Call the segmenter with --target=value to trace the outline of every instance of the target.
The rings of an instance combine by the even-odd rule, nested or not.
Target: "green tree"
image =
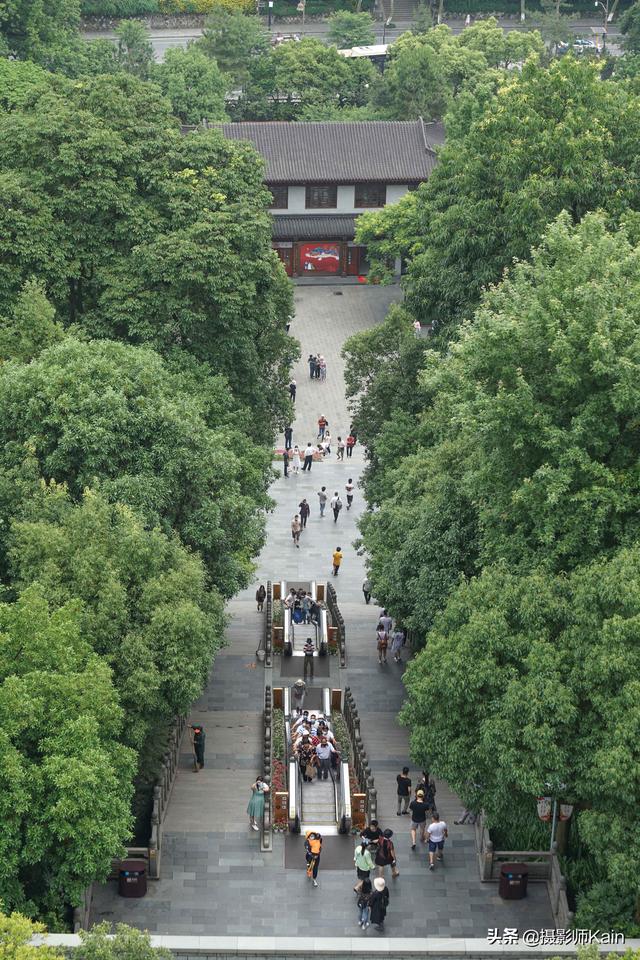
[[[513,258],[526,258],[532,245],[538,242],[549,220],[566,208],[576,223],[587,211],[602,207],[617,217],[640,202],[635,171],[637,157],[631,143],[640,131],[640,101],[621,84],[601,81],[597,65],[565,56],[547,69],[528,61],[521,72],[504,79],[495,96],[485,102],[484,112],[461,138],[449,141],[441,153],[440,163],[418,195],[415,219],[419,226],[412,245],[416,253],[410,267],[407,292],[410,309],[424,322],[449,329],[472,312],[484,287],[497,281]],[[389,253],[393,234],[385,229],[384,216],[375,223]],[[365,230],[367,214],[363,216],[360,229]],[[405,230],[401,241],[407,246]]]
[[[82,343],[70,338],[42,352],[29,366],[9,362],[0,368],[0,402],[3,412],[0,435],[3,446],[0,468],[15,472],[29,450],[43,479],[67,484],[73,500],[80,500],[84,490],[98,482],[102,493],[112,502],[120,501],[140,511],[147,522],[160,525],[168,535],[174,528],[187,546],[200,550],[212,581],[226,597],[245,584],[252,569],[251,559],[262,546],[266,490],[270,477],[270,450],[252,445],[246,435],[249,414],[238,410],[223,379],[174,373],[150,350],[108,341]]]
[[[64,955],[54,948],[44,945],[34,946],[29,942],[36,936],[46,932],[45,926],[39,923],[35,923],[26,917],[18,913],[6,914],[0,910],[0,960],[45,960],[63,960]]]
[[[121,69],[142,79],[149,78],[154,58],[153,49],[146,26],[143,22],[135,19],[122,19],[116,29],[118,63]]]
[[[139,749],[150,729],[186,712],[201,691],[217,649],[222,645],[223,603],[217,591],[209,591],[206,574],[198,556],[185,550],[174,536],[147,529],[131,509],[118,503],[111,504],[97,492],[87,491],[76,505],[64,489],[52,483],[42,487],[20,510],[20,519],[13,522],[9,542],[12,588],[23,590],[36,581],[42,594],[54,608],[77,598],[82,601],[81,630],[91,648],[110,664],[122,706],[127,717],[126,742]]]
[[[620,930],[633,937],[639,932],[631,914],[640,866],[640,840],[632,828],[640,795],[634,772],[640,761],[640,701],[637,678],[640,657],[635,626],[640,610],[640,552],[636,546],[575,570],[570,576],[555,576],[540,569],[522,576],[512,572],[505,563],[486,567],[481,576],[459,587],[429,634],[427,648],[408,666],[405,676],[409,698],[401,717],[411,728],[411,751],[416,764],[429,758],[430,768],[469,799],[469,783],[479,784],[474,800],[485,808],[493,824],[535,816],[535,797],[547,791],[547,784],[564,784],[562,798],[575,804],[581,833],[597,863],[602,880],[599,899],[592,898],[590,918],[596,928]],[[620,922],[620,903],[627,904],[626,922]],[[607,844],[602,844],[602,828],[607,824]]]
[[[231,76],[236,84],[246,78],[251,63],[269,50],[269,37],[261,22],[257,17],[246,15],[238,11],[232,12],[219,5],[206,19],[203,35],[196,45],[217,62],[220,69]]]
[[[565,570],[622,544],[634,543],[640,534],[637,507],[640,491],[635,468],[640,451],[635,425],[640,377],[637,315],[640,287],[636,281],[640,252],[623,231],[609,233],[603,215],[590,214],[574,229],[566,212],[550,228],[529,262],[516,264],[504,282],[486,295],[471,324],[465,325],[445,360],[430,354],[424,383],[435,399],[432,416],[435,421],[451,423],[469,447],[468,465],[463,471],[462,489],[478,505],[485,561],[504,559],[515,566],[545,561],[554,569]]]
[[[571,9],[571,5],[560,0],[541,0],[541,12],[535,16],[534,22],[547,46],[557,55],[559,43],[571,43],[575,37],[572,25],[578,14],[568,14],[567,11]]]
[[[370,14],[366,13],[355,13],[345,10],[332,13],[328,19],[329,28],[328,35],[329,42],[340,49],[345,49],[360,46],[372,45],[375,41],[374,22]]]
[[[47,66],[52,65],[62,50],[75,41],[80,19],[80,0],[58,0],[54,3],[48,3],[44,0],[4,0],[0,6],[0,31],[11,54],[25,60],[33,60]]]
[[[619,25],[620,29],[624,36],[622,43],[624,49],[630,53],[640,53],[640,3],[636,0],[621,16]]]
[[[93,653],[82,636],[80,606],[76,601],[51,612],[36,587],[28,589],[16,603],[0,605],[0,771],[3,823],[0,844],[10,853],[0,869],[0,897],[8,907],[40,912],[61,919],[65,905],[78,903],[86,885],[109,874],[112,857],[119,852],[129,835],[131,826],[129,809],[134,762],[133,752],[117,742],[122,728],[122,714],[106,663]]]
[[[66,325],[79,323],[91,335],[149,343],[167,355],[187,350],[227,377],[236,395],[253,408],[252,432],[264,441],[289,413],[285,394],[290,362],[297,354],[296,342],[286,335],[285,322],[292,310],[291,288],[271,244],[271,224],[261,162],[249,144],[229,141],[213,130],[182,137],[170,106],[156,88],[124,73],[69,83],[66,97],[54,93],[41,97],[30,110],[0,115],[0,163],[7,171],[2,184],[6,202],[0,206],[0,314],[9,315],[25,281],[32,276],[43,282],[59,319]]]
[[[123,924],[117,924],[113,933],[108,922],[97,924],[88,931],[80,931],[81,943],[75,950],[79,960],[171,960],[172,956],[169,950],[152,946],[149,934]]]
[[[422,116],[425,120],[439,119],[443,116],[449,103],[450,91],[441,69],[440,57],[430,44],[422,42],[421,38],[413,38],[409,36],[399,49],[390,57],[385,71],[383,83],[377,88],[375,100],[376,105],[388,119],[410,120]]]
[[[192,46],[185,50],[178,48],[167,51],[164,62],[156,67],[153,77],[172,104],[173,111],[184,124],[198,124],[204,119],[211,121],[227,119],[225,111],[225,96],[227,81],[215,62],[196,47]]]
[[[17,300],[11,317],[0,319],[0,359],[16,359],[26,363],[36,356],[46,347],[64,338],[64,331],[61,325],[55,321],[55,310],[46,298],[42,285],[35,280],[27,281]]]

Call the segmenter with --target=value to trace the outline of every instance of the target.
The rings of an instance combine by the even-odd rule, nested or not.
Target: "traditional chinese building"
[[[434,132],[441,143],[441,132],[419,120],[408,122],[261,122],[223,124],[219,126],[227,138],[249,141],[264,158],[266,167],[265,181],[272,194],[273,244],[290,276],[317,274],[361,275],[367,272],[366,250],[355,243],[355,223],[362,212],[380,208],[397,200],[428,178],[436,163],[436,154],[428,133]]]

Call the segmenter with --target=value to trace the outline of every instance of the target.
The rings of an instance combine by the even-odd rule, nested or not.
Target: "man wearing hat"
[[[421,842],[425,842],[426,820],[428,809],[428,805],[425,801],[425,795],[423,790],[420,789],[416,791],[416,796],[409,806],[412,818],[411,827],[411,849],[416,850],[416,835],[419,830]]]

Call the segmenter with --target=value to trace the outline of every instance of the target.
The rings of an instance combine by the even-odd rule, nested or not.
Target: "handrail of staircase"
[[[302,820],[302,800],[301,777],[299,766],[296,760],[292,758],[289,762],[289,810],[288,814],[289,824],[289,829],[291,833],[299,833]]]
[[[320,630],[319,645],[319,651],[321,655],[326,655],[328,652],[328,623],[327,610],[324,608],[320,608],[320,621],[319,626]]]
[[[285,655],[290,655],[293,653],[294,645],[294,632],[292,612],[290,608],[284,607],[284,649],[283,651]]]
[[[339,833],[343,834],[350,833],[352,826],[352,819],[350,793],[350,779],[348,762],[343,760],[340,764],[340,779],[336,784],[339,800],[337,821]]]

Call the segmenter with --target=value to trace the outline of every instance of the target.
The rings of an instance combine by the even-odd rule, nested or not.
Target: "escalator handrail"
[[[292,758],[289,762],[289,809],[288,814],[289,824],[289,828],[292,833],[299,833],[302,820],[302,801],[301,778],[299,766],[296,760]]]

